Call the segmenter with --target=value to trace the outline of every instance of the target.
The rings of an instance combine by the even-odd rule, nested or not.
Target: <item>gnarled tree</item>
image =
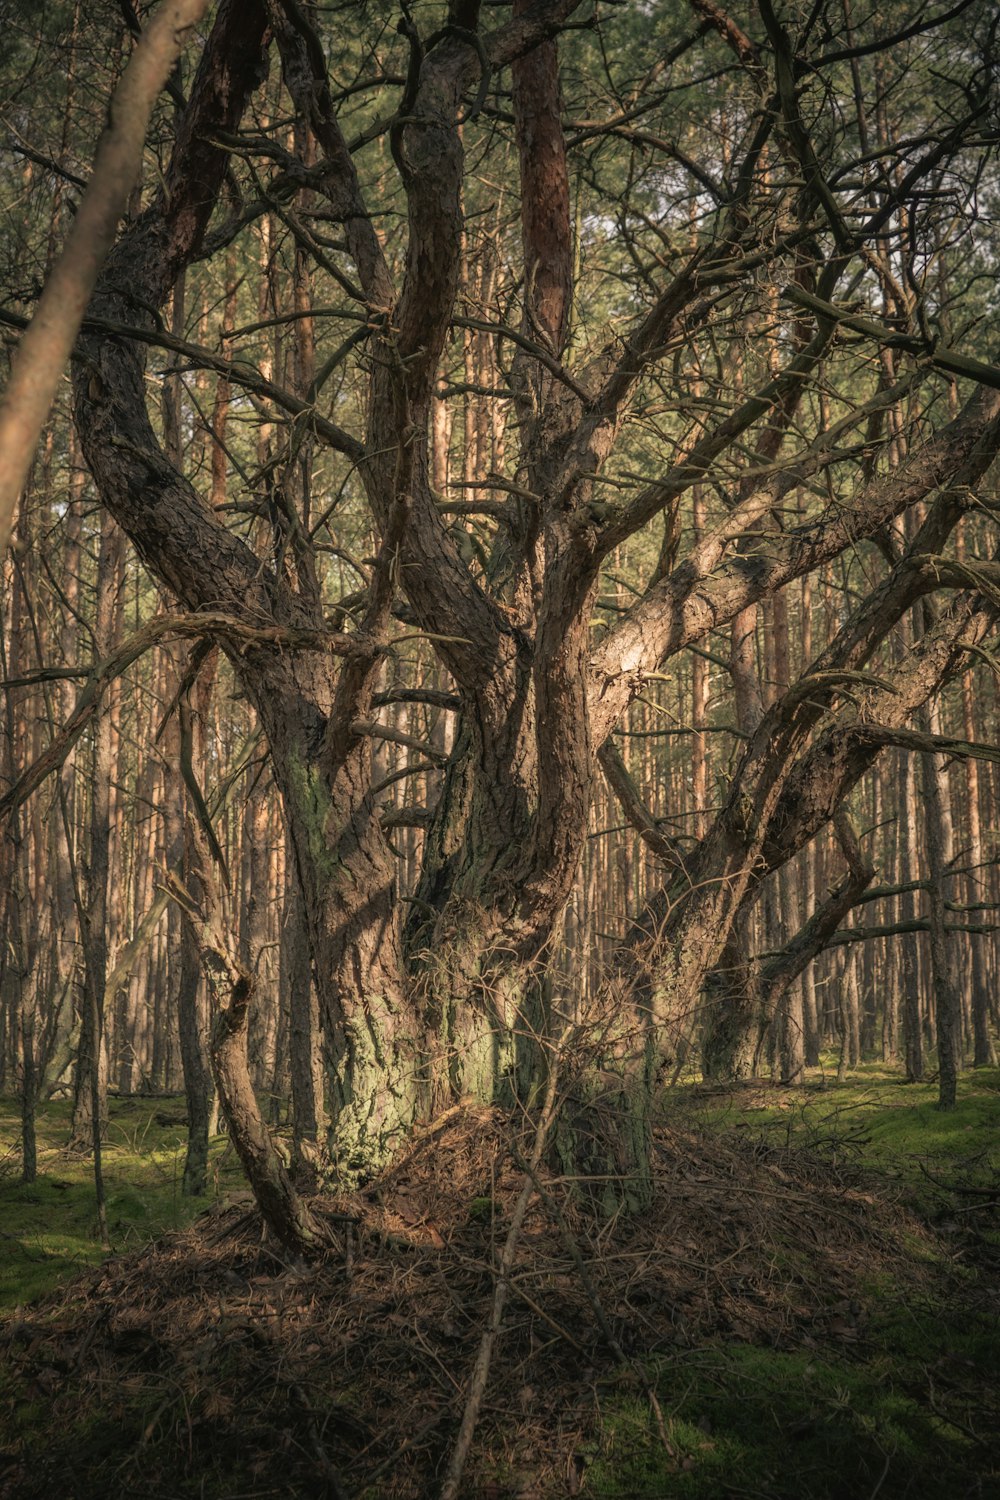
[[[949,539],[967,516],[991,553],[983,496],[1000,437],[1000,372],[976,351],[977,278],[946,282],[959,232],[975,245],[975,194],[990,168],[997,105],[989,67],[970,60],[968,37],[989,58],[996,28],[978,0],[934,16],[904,8],[890,30],[857,32],[838,3],[781,18],[765,0],[746,18],[694,0],[689,14],[559,0],[455,1],[404,15],[388,40],[384,5],[341,8],[320,19],[296,0],[220,0],[161,180],[119,238],[91,305],[75,361],[76,428],[99,494],[162,589],[219,642],[265,733],[303,896],[328,1052],[332,1151],[341,1174],[375,1172],[419,1118],[457,1097],[529,1101],[567,1019],[595,1028],[600,1065],[581,1086],[577,1125],[625,1101],[611,1156],[567,1140],[588,1162],[639,1174],[648,1096],[708,998],[711,1065],[739,1072],[781,991],[826,942],[872,876],[848,832],[849,873],[782,954],[738,960],[738,933],[768,882],[826,826],[886,746],[980,752],[909,727],[914,715],[980,647],[994,620],[998,573],[988,557],[960,562]],[[669,837],[613,747],[633,702],[678,662],[730,630],[752,645],[753,610],[841,559],[859,559],[868,586],[799,681],[762,690],[720,806],[695,840]],[[320,330],[308,380],[262,365],[257,324],[226,332],[224,354],[164,332],[160,314],[179,278],[252,236],[263,217],[283,226],[318,299],[287,314]],[[591,795],[602,764],[631,824],[662,865],[662,878],[583,1015],[562,972],[562,923],[590,829]],[[150,349],[226,378],[243,410],[280,427],[275,451],[225,519],[165,452],[146,398]],[[439,772],[434,804],[420,808],[421,870],[403,893],[376,747],[389,737]],[[455,717],[445,745],[430,746],[384,719],[384,701],[422,693],[385,677],[407,642],[438,674],[426,696]],[[895,630],[934,592],[946,591],[887,682],[879,667]],[[335,598],[327,553],[342,555],[352,526],[362,552],[358,593]],[[328,502],[289,482],[306,441],[325,455]],[[605,606],[623,548],[637,577],[630,603]],[[451,465],[449,448],[461,420],[466,463]],[[933,94],[917,84],[917,66],[938,68]],[[472,276],[477,243],[493,270]]]

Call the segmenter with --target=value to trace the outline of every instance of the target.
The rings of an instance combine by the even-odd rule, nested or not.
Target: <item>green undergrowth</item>
[[[65,1282],[76,1270],[104,1259],[98,1233],[92,1157],[66,1151],[72,1109],[68,1101],[49,1102],[38,1115],[38,1174],[34,1184],[21,1182],[19,1106],[14,1099],[0,1097],[0,1309],[28,1303]],[[182,1098],[112,1098],[109,1102],[109,1123],[102,1153],[109,1235],[113,1253],[126,1252],[189,1223],[212,1202],[246,1188],[242,1173],[225,1137],[217,1137],[211,1145],[208,1193],[200,1198],[185,1197],[181,1190],[187,1133]]]
[[[646,1367],[659,1403],[662,1424],[647,1396],[619,1382],[605,1393],[599,1433],[588,1455],[583,1493],[598,1500],[809,1497],[813,1500],[907,1497],[1000,1496],[1000,1320],[995,1293],[1000,1213],[988,1189],[1000,1187],[1000,1069],[979,1069],[962,1076],[956,1109],[940,1111],[934,1083],[907,1085],[883,1067],[869,1065],[855,1070],[843,1085],[814,1072],[801,1089],[783,1089],[757,1083],[721,1089],[703,1085],[676,1091],[666,1105],[667,1121],[721,1132],[742,1131],[776,1148],[828,1154],[856,1167],[871,1191],[901,1200],[933,1230],[929,1237],[899,1229],[899,1245],[913,1256],[914,1280],[870,1277],[837,1337],[809,1340],[797,1350],[717,1339]],[[937,1274],[930,1282],[916,1273],[930,1258]]]
[[[1000,1306],[996,1296],[1000,1210],[988,1191],[1000,1164],[1000,1069],[964,1074],[955,1111],[938,1111],[934,1084],[908,1086],[884,1069],[866,1065],[841,1085],[814,1073],[800,1090],[761,1085],[675,1089],[663,1107],[677,1150],[691,1160],[654,1248],[640,1251],[643,1274],[618,1308],[607,1286],[601,1293],[631,1367],[623,1372],[555,1278],[521,1276],[539,1316],[529,1337],[520,1303],[507,1314],[463,1500],[552,1500],[564,1494],[602,1500],[968,1500],[1000,1497]],[[473,1191],[451,1230],[440,1263],[359,1238],[351,1279],[335,1256],[302,1284],[265,1262],[253,1233],[194,1251],[190,1240],[134,1266],[119,1260],[84,1301],[26,1321],[13,1336],[11,1370],[0,1369],[0,1495],[5,1462],[27,1497],[64,1493],[69,1472],[81,1500],[109,1493],[215,1500],[339,1492],[360,1500],[416,1500],[439,1491],[440,1469],[453,1442],[492,1285],[467,1281],[470,1264],[487,1264],[498,1198]],[[90,1160],[64,1155],[69,1107],[53,1105],[40,1123],[40,1180],[30,1189],[17,1184],[15,1109],[0,1109],[0,1291],[8,1306],[67,1278],[75,1267],[98,1260]],[[114,1100],[106,1154],[109,1224],[119,1252],[187,1223],[207,1204],[180,1195],[185,1133],[180,1100]],[[449,1394],[413,1468],[396,1432],[387,1443],[398,1459],[379,1469],[385,1381],[401,1401],[429,1344]],[[213,1147],[213,1196],[242,1191],[238,1165],[218,1140]],[[742,1165],[768,1212],[749,1217],[725,1188]],[[326,1313],[348,1298],[362,1309],[348,1328]],[[691,1277],[654,1275],[659,1248]],[[695,1182],[719,1205],[701,1218]],[[49,1429],[55,1399],[67,1429],[56,1439]],[[730,1251],[734,1219],[754,1233]],[[762,1146],[719,1152],[736,1134]],[[112,1320],[90,1343],[98,1305]],[[329,1462],[346,1470],[347,1483],[330,1480]],[[422,1434],[423,1410],[405,1428]],[[354,1339],[366,1352],[351,1364]]]
[[[862,1338],[837,1350],[833,1341],[792,1350],[716,1339],[646,1367],[661,1410],[657,1415],[647,1395],[619,1382],[604,1397],[599,1434],[587,1454],[583,1493],[597,1500],[723,1500],[723,1496],[751,1500],[852,1500],[859,1496],[928,1500],[1000,1496],[1000,1359],[996,1311],[968,1299],[914,1297],[907,1286],[872,1282],[858,1311],[869,1316]]]
[[[663,1433],[646,1397],[617,1393],[605,1403],[600,1436],[587,1472],[585,1493],[599,1500],[642,1500],[659,1496],[703,1500],[732,1496],[838,1500],[871,1495],[949,1500],[956,1496],[996,1495],[997,1472],[986,1451],[992,1434],[971,1371],[986,1354],[987,1332],[975,1337],[945,1332],[929,1312],[910,1329],[920,1340],[919,1356],[895,1341],[901,1329],[889,1321],[863,1359],[831,1356],[827,1350],[780,1351],[751,1345],[716,1342],[656,1367],[652,1374],[663,1418]],[[965,1360],[964,1386],[958,1399],[950,1366]],[[947,1398],[938,1397],[934,1377],[943,1382],[952,1375]]]
[[[819,1069],[809,1071],[803,1087],[785,1088],[752,1083],[719,1088],[701,1084],[676,1091],[666,1102],[667,1118],[688,1120],[713,1129],[746,1131],[777,1145],[806,1148],[857,1163],[905,1187],[907,1199],[926,1211],[940,1204],[941,1192],[986,1187],[996,1183],[1000,1174],[1000,1068],[979,1068],[960,1075],[957,1105],[949,1111],[938,1108],[936,1082],[910,1084],[884,1065],[871,1063],[855,1068],[843,1085]]]

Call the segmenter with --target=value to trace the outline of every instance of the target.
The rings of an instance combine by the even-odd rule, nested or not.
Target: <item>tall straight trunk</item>
[[[210,1061],[211,1021],[208,996],[196,932],[190,921],[182,922],[177,998],[178,1032],[188,1120],[188,1131],[182,1190],[189,1197],[203,1194],[207,1187],[209,1141],[217,1126],[217,1094]],[[203,663],[197,682],[182,698],[178,708],[182,755],[188,757],[193,776],[200,788],[205,767],[206,724],[214,688],[216,654],[212,652],[210,660]],[[197,887],[207,854],[190,787],[185,798],[182,839],[182,880]],[[177,786],[176,795],[183,795]]]
[[[806,1067],[816,1067],[819,1063],[819,1042],[817,1018],[816,973],[815,963],[810,962],[804,969],[800,979],[802,1015],[803,1060]],[[807,574],[802,580],[800,591],[800,648],[802,670],[807,668],[813,657],[812,605],[812,576]],[[815,839],[807,845],[801,856],[802,894],[800,916],[803,921],[808,920],[815,906],[817,886],[816,873],[817,847]]]
[[[104,1031],[104,1005],[108,966],[109,888],[115,737],[113,718],[115,695],[111,693],[97,713],[94,734],[86,899],[80,913],[84,953],[83,1007],[71,1143],[92,1150],[98,1224],[102,1244],[109,1245],[103,1172],[102,1137],[107,1124],[107,1054]],[[124,564],[124,535],[109,515],[103,519],[98,566],[95,646],[102,656],[111,651],[121,624],[119,604]]]
[[[919,938],[914,934],[900,937],[900,965],[903,982],[901,1005],[904,1058],[907,1079],[912,1082],[921,1081],[924,1072],[920,1006],[920,984],[921,980]],[[911,757],[904,751],[899,754],[899,818],[902,828],[900,846],[903,857],[900,876],[900,883],[909,883],[920,868],[915,787],[915,768]],[[918,904],[917,893],[910,891],[900,897],[902,921],[911,922],[917,920]]]
[[[846,1080],[851,1060],[851,1012],[850,977],[853,964],[853,956],[849,949],[845,949],[834,966],[834,972],[836,976],[836,995],[837,1021],[839,1032],[839,1047],[837,1071],[837,1082],[843,1084]]]
[[[947,868],[950,856],[950,821],[945,805],[947,794],[947,773],[943,756],[928,754],[923,757],[923,786],[926,816],[925,827],[928,878],[927,885],[928,928],[939,1073],[939,1104],[942,1109],[953,1109],[957,1096],[957,1076],[960,1058],[959,1032],[961,1017],[946,928]]]
[[[38,1070],[36,1064],[36,995],[28,992],[28,985],[22,981],[18,1005],[21,1054],[21,1127],[22,1161],[21,1180],[26,1184],[34,1183],[37,1176],[37,1141],[36,1112],[39,1090]]]
[[[709,662],[701,653],[692,655],[691,702],[692,747],[691,754],[691,785],[694,813],[693,834],[700,839],[706,833],[708,817],[708,765],[706,728],[710,686]],[[692,523],[695,546],[699,543],[704,532],[705,514],[705,503],[702,486],[695,486],[692,501]]]
[[[989,997],[983,939],[970,936],[968,968],[973,1038],[973,1067],[993,1065],[997,1059],[989,1024]],[[970,872],[964,883],[965,899],[970,906],[988,899],[988,883],[983,877],[983,844],[980,808],[980,782],[979,765],[975,759],[969,757],[964,764],[968,825],[967,863]],[[964,736],[971,742],[977,738],[972,677],[971,672],[964,672],[961,681]]]
[[[0,875],[3,879],[3,913],[5,941],[0,959],[0,992],[6,1024],[3,1050],[10,1055],[18,1086],[21,1119],[22,1181],[32,1183],[37,1176],[36,1112],[38,1085],[35,1045],[37,993],[34,977],[37,961],[37,910],[31,902],[29,857],[30,841],[21,809],[17,809],[0,840]],[[24,571],[31,534],[26,495],[15,535],[23,556],[10,561],[0,558],[4,571],[4,598],[10,601],[10,615],[4,622],[3,676],[16,678],[27,670],[29,663],[30,618]],[[10,689],[4,694],[4,735],[0,765],[5,786],[13,783],[31,752],[24,710],[30,691]]]
[[[801,980],[798,976],[788,985],[779,1014],[779,1033],[775,1039],[778,1044],[781,1076],[785,1083],[801,1082],[805,1063],[803,994]],[[787,692],[791,677],[789,626],[787,595],[783,591],[771,600],[771,658],[770,671],[776,698]],[[784,947],[800,924],[799,908],[793,871],[787,863],[776,874],[778,919],[773,941],[769,946]]]
[[[145,951],[141,951],[119,987],[117,998],[118,1015],[116,1060],[118,1089],[125,1094],[133,1093],[139,1080],[138,1058],[139,1016],[148,1001],[148,977]],[[134,933],[155,899],[154,884],[157,866],[158,818],[144,813],[135,837],[136,852],[134,882]],[[137,809],[153,808],[158,800],[157,792],[165,777],[159,757],[148,753],[143,761],[136,789],[135,805]],[[159,653],[153,679],[155,700],[160,707],[165,703],[164,676],[165,653]]]
[[[182,923],[178,911],[172,905],[167,912],[160,944],[160,960],[152,974],[150,1014],[148,1068],[146,1075],[147,1086],[155,1095],[164,1092],[167,1088],[171,1030],[174,1022],[173,995],[170,986],[174,955],[179,954],[182,938]]]
[[[803,1051],[805,1066],[814,1067],[819,1065],[820,1048],[816,983],[816,969],[814,961],[806,966],[801,977],[802,993],[803,1039]],[[813,839],[802,853],[802,901],[803,917],[807,920],[815,905],[817,884],[816,877],[817,847]]]
[[[806,1050],[804,976],[795,981],[789,986],[781,1017],[781,1073],[782,1081],[789,1084],[802,1083],[806,1064]],[[785,900],[790,901],[792,896],[791,871],[783,881],[786,888]]]
[[[71,753],[59,771],[58,814],[51,819],[55,852],[56,919],[58,928],[58,981],[60,992],[66,987],[72,994],[79,960],[78,917],[74,893],[74,871],[79,803],[77,754]],[[60,574],[64,608],[58,636],[58,647],[62,661],[73,662],[79,659],[79,618],[83,548],[82,544],[85,476],[83,462],[75,432],[69,433],[68,458],[70,467],[68,504],[64,522],[65,541]],[[68,680],[58,688],[57,699],[63,722],[68,718],[75,700],[75,686]]]
[[[849,1033],[849,1059],[852,1067],[856,1067],[862,1062],[861,1028],[862,1023],[861,954],[857,949],[851,955],[851,961],[849,965],[847,989]]]
[[[240,942],[240,960],[248,974],[253,975],[258,1003],[250,1020],[248,1043],[251,1073],[255,1086],[260,1093],[268,1086],[273,1068],[276,1025],[277,990],[272,980],[272,965],[270,959],[268,910],[270,848],[270,818],[259,767],[252,765],[248,770],[248,782],[242,824],[242,852],[240,886],[241,906],[239,922]]]
[[[326,1155],[325,1131],[327,1125],[324,1104],[322,1039],[318,1001],[312,977],[305,909],[296,871],[292,868],[286,872],[286,894],[281,946],[281,985],[289,1018],[289,1057],[292,1100],[292,1164],[295,1177],[303,1187],[315,1186],[322,1171]]]
[[[99,1202],[103,1203],[100,1152],[101,1135],[107,1124],[107,1058],[104,1034],[104,1004],[108,959],[108,916],[114,736],[112,717],[113,694],[109,694],[96,713],[93,741],[86,891],[81,916],[84,957],[81,1023],[70,1143],[78,1149],[92,1149]],[[124,535],[109,515],[102,519],[97,578],[95,648],[99,657],[106,657],[114,647],[116,628],[120,630],[119,598],[124,568]]]
[[[275,997],[274,1008],[276,1020],[272,1069],[267,1084],[272,1102],[272,1122],[279,1125],[283,1117],[290,1120],[291,1081],[290,1076],[290,1016],[285,992],[280,980],[280,947],[282,932],[281,916],[284,899],[284,851],[280,818],[275,817],[272,804],[271,815],[268,905],[271,955],[270,972]]]

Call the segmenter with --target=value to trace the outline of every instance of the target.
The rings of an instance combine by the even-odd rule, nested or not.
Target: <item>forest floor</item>
[[[760,1085],[676,1088],[664,1102],[656,1130],[657,1207],[644,1217],[595,1222],[556,1177],[541,1177],[516,1252],[510,1295],[462,1493],[485,1500],[545,1500],[558,1496],[773,1500],[929,1500],[1000,1495],[1000,1069],[965,1074],[956,1111],[940,1114],[930,1085],[909,1086],[872,1065],[840,1085],[815,1075],[799,1090]],[[268,1496],[403,1500],[438,1494],[494,1293],[494,1268],[521,1185],[525,1144],[494,1111],[466,1114],[427,1136],[370,1192],[314,1205],[357,1215],[354,1227],[329,1219],[334,1249],[305,1273],[283,1265],[267,1245],[224,1143],[215,1146],[211,1202],[181,1199],[182,1101],[114,1100],[106,1164],[114,1255],[103,1259],[94,1239],[88,1161],[65,1155],[66,1108],[54,1105],[40,1122],[39,1180],[30,1190],[18,1182],[16,1109],[0,1107],[0,1446],[0,1495],[6,1499],[268,1500]]]

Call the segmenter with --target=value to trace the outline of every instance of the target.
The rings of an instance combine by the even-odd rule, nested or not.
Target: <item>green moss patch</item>
[[[977,1069],[961,1075],[957,1105],[952,1111],[939,1110],[935,1083],[908,1084],[882,1066],[871,1064],[855,1070],[843,1085],[816,1071],[811,1071],[803,1088],[778,1088],[756,1083],[720,1089],[699,1085],[676,1091],[666,1102],[667,1117],[694,1120],[713,1130],[741,1130],[780,1145],[795,1146],[862,1163],[912,1189],[924,1188],[932,1174],[972,1173],[983,1184],[995,1181],[1000,1170],[1000,1068]]]
[[[951,1497],[963,1492],[985,1436],[935,1410],[916,1374],[894,1350],[861,1362],[807,1351],[793,1353],[715,1342],[653,1372],[664,1423],[662,1434],[647,1402],[631,1397],[613,1397],[604,1407],[601,1437],[588,1472],[587,1493],[610,1500],[658,1497],[774,1496],[849,1497],[878,1493],[885,1496]]]
[[[71,1105],[64,1101],[49,1103],[38,1116],[38,1176],[32,1185],[20,1182],[20,1117],[15,1100],[0,1100],[0,1308],[26,1304],[63,1283],[82,1267],[99,1263],[104,1255],[98,1236],[92,1157],[65,1150],[70,1130]],[[213,1140],[210,1153],[210,1192],[205,1198],[186,1198],[181,1190],[186,1141],[183,1099],[110,1099],[109,1122],[102,1153],[108,1227],[114,1254],[141,1246],[167,1231],[185,1227],[211,1202],[217,1202],[246,1187],[240,1169],[223,1135]]]

